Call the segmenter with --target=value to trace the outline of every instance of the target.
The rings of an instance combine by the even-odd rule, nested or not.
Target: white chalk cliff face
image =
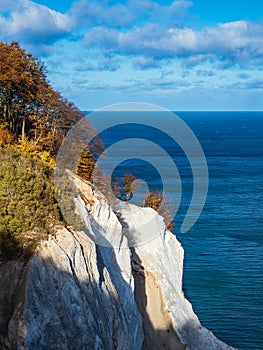
[[[209,331],[202,327],[190,304],[182,292],[183,248],[172,233],[166,230],[162,218],[151,209],[139,207],[126,203],[111,207],[101,193],[88,183],[75,176],[74,180],[81,194],[76,200],[76,204],[86,223],[86,232],[78,232],[65,228],[59,229],[55,237],[51,236],[42,245],[21,273],[21,278],[12,289],[16,299],[12,314],[8,321],[6,335],[1,341],[1,349],[38,350],[80,350],[117,349],[121,350],[158,349],[188,349],[195,350],[234,349],[219,340]],[[136,227],[146,221],[149,216],[153,216],[156,223],[151,229],[158,231],[154,239],[147,243],[130,249],[129,241],[136,232]],[[100,233],[109,233],[107,239],[114,240],[114,248],[95,244],[92,238]]]

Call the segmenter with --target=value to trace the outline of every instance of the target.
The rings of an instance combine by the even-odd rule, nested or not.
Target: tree
[[[84,116],[74,104],[62,97],[60,93],[54,90],[46,80],[45,67],[43,63],[20,47],[18,43],[14,42],[7,44],[0,42],[0,125],[4,123],[10,133],[23,140],[27,138],[34,141],[35,145],[39,146],[41,150],[49,151],[53,156],[56,155],[63,138],[71,127]]]
[[[32,128],[29,136],[34,140],[35,143],[40,145],[42,149],[48,150],[52,154],[55,156],[64,137],[74,124],[84,117],[84,114],[77,109],[72,102],[70,102],[63,98],[59,92],[55,91],[46,83],[42,83],[38,91],[36,105],[34,111],[31,115],[30,118],[32,122]]]
[[[164,219],[167,229],[171,231],[173,230],[173,219],[171,213],[173,212],[172,207],[172,203],[167,200],[160,191],[150,191],[147,195],[144,202],[142,206],[145,207],[149,207],[153,209],[159,213]]]
[[[143,207],[150,207],[155,210],[158,211],[160,206],[162,202],[162,199],[163,197],[161,192],[154,191],[156,192],[151,191],[146,197],[144,202]]]
[[[88,144],[84,149],[77,165],[76,173],[85,180],[88,181],[92,182],[92,177],[95,165],[94,156],[90,151],[90,147]]]
[[[39,86],[42,81],[45,81],[44,65],[30,54],[26,53],[25,50],[21,49],[17,42],[13,42],[9,45],[0,42],[0,103],[3,120],[7,122],[9,131],[17,136],[25,137],[27,130],[30,126],[30,121],[29,116],[35,104]]]
[[[125,173],[123,178],[122,180],[123,186],[121,187],[123,191],[125,196],[125,200],[127,201],[131,198],[133,194],[132,193],[133,188],[132,185],[134,181],[136,178],[133,174],[129,173]]]

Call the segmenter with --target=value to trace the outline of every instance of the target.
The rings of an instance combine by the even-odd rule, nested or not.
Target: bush
[[[22,155],[7,148],[0,148],[0,160],[1,164],[0,171],[0,241],[3,255],[4,246],[10,254],[23,248],[33,249],[42,237],[52,232],[55,225],[58,223],[59,215],[58,209],[54,197],[54,188],[49,176],[50,169],[42,164],[41,161],[38,162],[28,156]]]
[[[15,141],[15,137],[8,132],[8,130],[0,125],[0,146],[7,146],[13,144]]]

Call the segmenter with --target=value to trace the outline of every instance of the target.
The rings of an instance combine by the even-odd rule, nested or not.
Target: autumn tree
[[[173,219],[172,215],[173,211],[173,207],[172,202],[169,202],[166,197],[165,197],[161,191],[150,191],[145,197],[145,198],[144,202],[142,206],[145,207],[149,207],[153,209],[159,213],[164,219],[164,221],[168,230],[172,231],[173,229]]]
[[[126,173],[122,179],[122,184],[121,188],[124,193],[125,197],[126,202],[127,201],[131,198],[132,194],[132,185],[134,181],[136,178],[133,174],[129,173]]]
[[[49,151],[52,155],[56,155],[63,138],[71,127],[84,116],[73,104],[62,97],[60,93],[54,90],[46,80],[45,67],[42,62],[20,47],[18,43],[14,42],[7,44],[0,42],[0,125],[7,128],[10,133],[23,140],[27,139],[32,141],[42,150]]]
[[[163,197],[161,192],[154,191],[150,191],[152,192],[149,192],[145,199],[143,206],[144,207],[150,207],[155,210],[158,211],[162,203],[162,199]]]
[[[27,130],[30,126],[30,121],[29,116],[35,104],[40,83],[45,81],[44,67],[42,63],[31,55],[25,52],[25,50],[21,49],[17,42],[13,42],[9,45],[0,42],[0,100],[1,112],[3,120],[7,122],[9,131],[17,136],[24,138]]]
[[[78,175],[83,178],[83,179],[88,181],[92,181],[92,177],[95,165],[94,156],[90,151],[90,147],[88,144],[84,149],[78,162],[76,170],[77,175]]]
[[[52,155],[56,154],[64,137],[67,133],[77,121],[84,117],[84,114],[77,109],[72,102],[70,102],[63,98],[59,92],[53,90],[47,83],[42,83],[37,94],[37,99],[35,107],[30,116],[29,116],[32,123],[32,128],[28,136],[33,139],[36,145],[39,145],[43,149],[50,151]]]

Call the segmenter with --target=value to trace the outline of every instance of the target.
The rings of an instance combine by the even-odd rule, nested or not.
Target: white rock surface
[[[85,234],[73,234],[66,229],[62,229],[57,234],[56,238],[50,236],[48,241],[43,244],[40,250],[29,263],[27,281],[23,311],[20,315],[15,314],[9,325],[9,339],[13,348],[38,350],[36,349],[140,349],[143,339],[141,320],[133,296],[133,280],[131,274],[131,269],[127,269],[130,265],[130,254],[128,250],[123,250],[117,261],[115,251],[109,248],[96,246]],[[19,324],[17,328],[17,320],[20,316]]]
[[[139,267],[143,278],[147,270],[154,277],[156,288],[160,287],[159,298],[163,313],[168,315],[173,327],[181,342],[174,350],[184,348],[192,350],[234,349],[219,340],[209,331],[202,327],[190,304],[185,298],[182,291],[183,249],[173,234],[166,230],[162,218],[151,209],[138,207],[124,203],[112,209],[103,196],[94,187],[74,176],[74,180],[81,193],[75,200],[76,208],[86,222],[85,232],[74,232],[65,228],[58,230],[56,237],[50,236],[48,240],[42,244],[39,250],[29,262],[24,283],[24,297],[18,304],[9,323],[8,334],[5,341],[6,349],[33,350],[93,350],[105,349],[134,350],[147,349],[152,350],[157,347],[145,347],[143,329],[144,331],[145,314],[143,321],[136,304],[140,295],[135,296],[134,271]],[[153,232],[146,232],[147,243],[142,245],[144,233],[142,229],[148,219],[156,224],[150,226]],[[104,245],[97,245],[93,242],[99,238]],[[161,345],[158,349],[172,349],[168,346]],[[147,300],[153,304],[146,306],[154,308],[154,300]],[[134,242],[138,242],[135,248],[129,248]],[[115,248],[109,247],[113,241]],[[161,333],[156,332],[155,336]]]
[[[149,242],[135,247],[135,253],[136,257],[133,258],[138,264],[148,271],[152,272],[161,287],[166,306],[169,310],[173,323],[174,328],[182,343],[186,345],[188,350],[219,350],[234,349],[234,348],[222,342],[215,337],[212,332],[201,326],[199,320],[194,312],[190,303],[185,297],[182,290],[183,263],[184,253],[182,246],[173,234],[166,229],[163,219],[156,213],[155,221],[159,221],[157,226],[158,230],[162,234],[153,235],[155,238]],[[126,224],[126,231],[134,232],[134,206],[124,202],[123,204],[118,206],[118,210],[123,220]],[[137,216],[137,221],[136,225],[140,226],[139,220],[140,216]],[[136,210],[145,211],[143,207]],[[159,228],[162,224],[162,229]]]

